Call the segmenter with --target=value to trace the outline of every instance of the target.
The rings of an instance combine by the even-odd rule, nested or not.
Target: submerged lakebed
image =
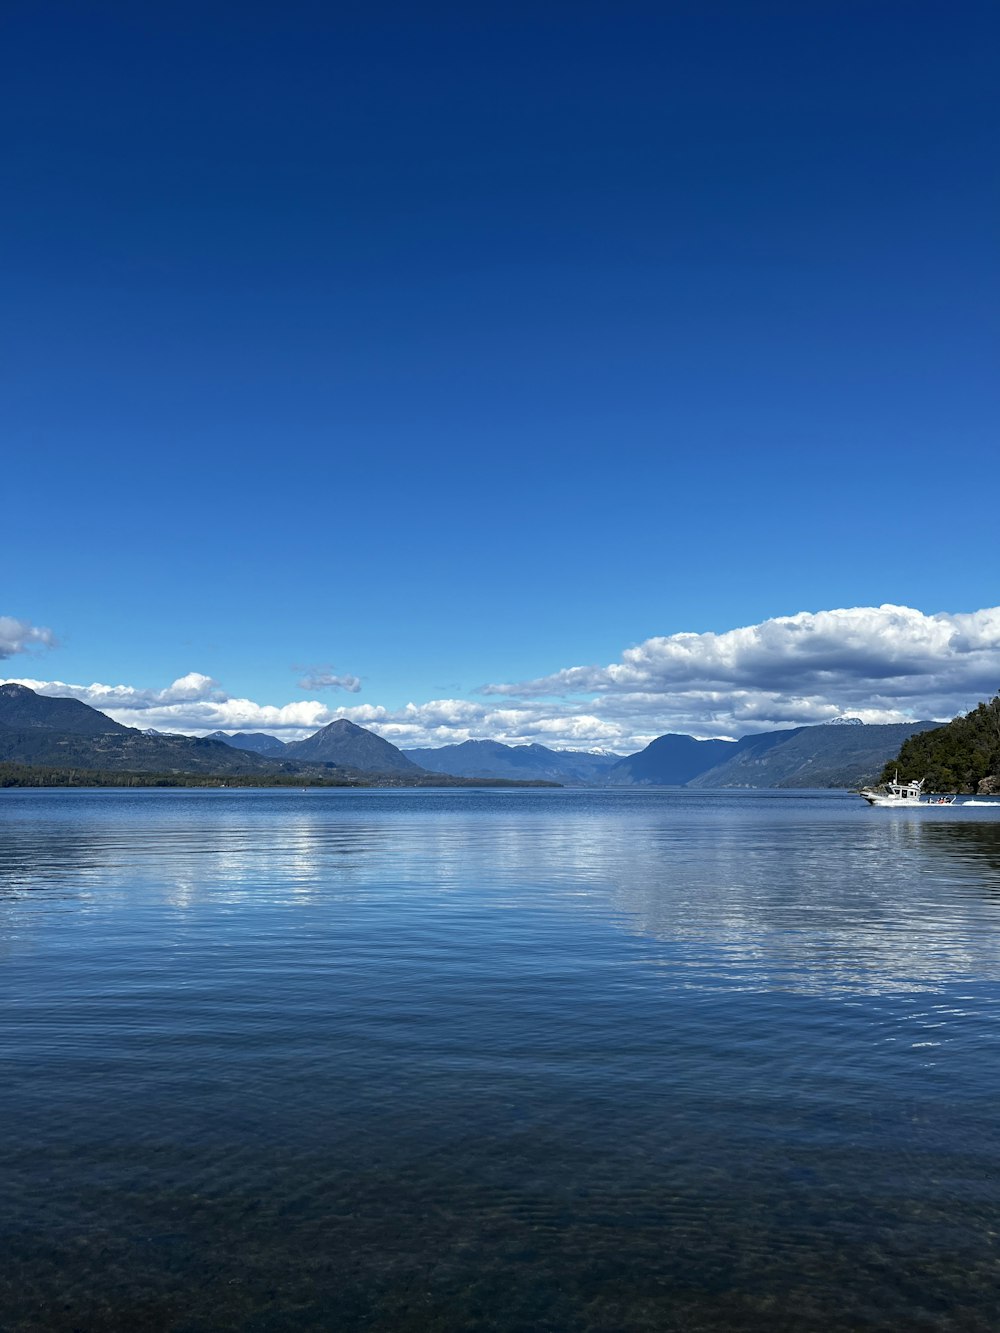
[[[4,1263],[0,1267],[0,1327],[7,1330],[602,1330],[995,1329],[1000,1322],[997,1214],[1000,1203],[1000,808],[880,811],[838,792],[78,790],[0,792],[0,1093]]]

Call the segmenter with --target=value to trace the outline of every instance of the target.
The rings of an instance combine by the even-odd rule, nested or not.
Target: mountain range
[[[855,787],[877,778],[885,762],[897,754],[904,741],[917,732],[937,729],[941,724],[932,720],[896,724],[867,724],[851,727],[827,724],[744,738],[736,743],[737,749],[721,764],[698,775],[687,785],[700,788],[745,787],[806,788]]]
[[[940,723],[923,721],[890,725],[832,724],[793,728],[747,736],[739,740],[693,741],[690,737],[671,735],[660,737],[636,755],[621,760],[606,776],[609,786],[686,786],[700,788],[791,788],[855,787],[876,777],[887,760],[897,753],[905,740],[914,733],[938,727]]]
[[[118,723],[97,710],[75,699],[44,696],[18,684],[0,684],[0,761],[35,765],[122,771],[153,771],[243,775],[271,771],[275,766],[257,754],[241,752],[218,740],[172,735],[153,735]]]
[[[0,684],[0,762],[99,770],[227,775],[380,776],[405,781],[430,780],[432,775],[463,780],[552,782],[593,786],[790,787],[849,787],[873,780],[909,736],[941,726],[930,721],[888,725],[832,724],[761,733],[734,741],[665,734],[634,755],[553,750],[538,744],[511,746],[488,740],[404,751],[374,733],[341,717],[304,740],[287,743],[265,733],[214,733],[203,738],[162,734],[126,727],[76,699],[43,696],[22,685]]]
[[[571,751],[557,751],[538,744],[511,746],[492,740],[470,740],[462,743],[433,748],[407,749],[404,754],[428,771],[468,777],[527,778],[574,784],[601,785],[610,769],[620,759],[618,755]]]
[[[337,719],[304,740],[287,744],[264,733],[231,736],[221,732],[200,738],[126,727],[79,700],[41,695],[21,684],[0,684],[0,763],[69,772],[184,774],[266,780],[270,777],[310,780],[366,781],[386,779],[405,784],[436,785],[451,778],[464,784],[463,776],[428,772],[385,739],[345,719]],[[542,780],[529,772],[519,781],[538,782]]]
[[[121,725],[97,710],[75,699],[44,696],[18,684],[0,684],[0,762],[121,772],[191,773],[230,776],[293,774],[316,776],[406,772],[418,777],[422,771],[391,744],[345,720],[332,723],[305,742],[287,746],[272,736],[262,738],[273,743],[270,756],[234,742],[235,738],[219,734],[201,738],[144,731]]]
[[[858,718],[839,718],[831,723],[760,733],[734,741],[719,739],[699,740],[683,734],[664,734],[633,756],[553,749],[537,744],[513,746],[492,740],[474,740],[433,748],[415,748],[402,751],[341,719],[306,740],[284,746],[282,754],[295,759],[330,757],[359,768],[380,763],[382,772],[407,771],[389,760],[391,753],[407,759],[427,773],[483,780],[537,780],[587,786],[798,787],[850,787],[874,780],[886,760],[897,753],[904,740],[915,733],[941,726],[931,721],[884,725],[863,724]],[[348,748],[364,735],[379,742],[378,748]]]

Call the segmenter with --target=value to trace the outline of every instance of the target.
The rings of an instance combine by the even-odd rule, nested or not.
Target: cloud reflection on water
[[[76,793],[61,802],[49,795],[5,803],[0,898],[90,911],[163,910],[189,917],[199,912],[279,914],[298,905],[323,909],[328,926],[363,902],[391,926],[395,912],[425,913],[432,928],[436,910],[582,913],[649,942],[640,961],[670,970],[675,985],[830,993],[930,990],[964,977],[1000,978],[1000,823],[991,812],[871,812],[835,795],[822,799],[777,794],[735,795],[556,793],[548,794],[251,793],[141,794],[129,797]]]

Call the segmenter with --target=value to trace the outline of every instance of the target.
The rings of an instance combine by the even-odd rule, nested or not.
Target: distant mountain
[[[0,685],[0,726],[23,730],[36,728],[90,736],[108,733],[122,733],[130,730],[93,708],[75,699],[42,695],[22,685],[11,683]]]
[[[936,722],[922,721],[899,724],[820,725],[768,733],[743,738],[726,761],[694,777],[688,785],[699,788],[738,787],[770,788],[814,788],[858,786],[877,778],[887,759],[898,751],[904,740],[918,732],[937,728]]]
[[[644,750],[616,762],[607,773],[606,780],[609,785],[622,786],[640,785],[671,786],[685,785],[699,774],[719,764],[732,753],[738,742],[717,739],[699,740],[680,734],[667,734],[654,740]]]
[[[279,772],[279,766],[262,756],[236,750],[217,741],[180,736],[151,737],[131,728],[89,735],[40,727],[21,730],[0,726],[0,761],[37,765],[117,771],[235,774]]]
[[[43,696],[23,686],[9,684],[0,686],[0,760],[17,763],[118,771],[215,773],[222,775],[277,771],[277,767],[260,756],[238,752],[218,741],[171,735],[151,735],[137,729],[125,727],[78,700]]]
[[[284,748],[286,758],[309,763],[330,763],[367,773],[403,773],[416,776],[422,769],[394,745],[373,733],[356,725],[345,719],[337,719],[304,740],[287,744]]]
[[[646,749],[617,763],[607,775],[608,785],[685,786],[699,788],[852,787],[875,779],[888,757],[895,754],[907,736],[939,725],[930,721],[890,725],[867,725],[856,719],[839,719],[834,723],[809,727],[799,727],[746,736],[737,741],[714,740],[698,741],[688,736],[669,734],[655,739]]]
[[[850,787],[874,780],[895,754],[956,773],[955,782],[970,784],[979,770],[975,766],[1000,710],[998,700],[945,728],[933,721],[889,725],[837,724],[789,729],[745,737],[738,741],[708,740],[669,734],[656,739],[640,753],[625,758],[574,751],[555,751],[539,745],[510,747],[490,740],[405,753],[379,736],[340,718],[305,740],[286,745],[265,734],[197,738],[128,728],[78,700],[45,696],[18,684],[0,684],[0,762],[117,772],[267,775],[309,773],[319,777],[332,766],[359,774],[418,777],[427,771],[469,779],[511,779],[617,785],[715,787]],[[902,745],[910,737],[930,730],[944,735],[933,751]],[[250,740],[281,747],[269,756],[246,747]],[[988,745],[984,771],[989,775],[998,764]]]
[[[269,756],[284,756],[286,752],[285,742],[267,733],[238,733],[228,734],[222,731],[216,731],[208,734],[205,738],[219,741],[237,749]]]
[[[265,734],[200,738],[125,727],[78,700],[43,696],[22,685],[0,685],[0,764],[56,771],[63,777],[75,774],[179,774],[248,777],[266,782],[272,778],[359,782],[364,785],[382,778],[401,785],[444,785],[384,739],[342,718],[304,740],[288,746]],[[232,744],[233,740],[269,742],[278,747],[277,754],[267,755]]]
[[[618,755],[573,751],[558,751],[536,744],[511,746],[492,740],[471,740],[462,743],[433,748],[408,749],[402,753],[428,771],[457,776],[488,779],[497,778],[533,779],[578,784],[604,783],[606,773],[619,759]]]

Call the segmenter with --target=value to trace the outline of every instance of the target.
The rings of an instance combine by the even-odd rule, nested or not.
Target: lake
[[[0,1329],[22,1330],[491,1330],[685,1330],[995,1330],[1000,1324],[1000,807],[879,811],[842,792],[86,790],[0,792],[0,1186],[3,1200]]]

